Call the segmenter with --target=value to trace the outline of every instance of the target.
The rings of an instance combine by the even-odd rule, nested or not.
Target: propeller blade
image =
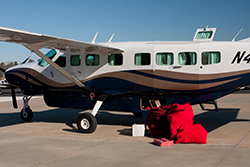
[[[13,106],[16,110],[18,108],[17,103],[15,92],[14,86],[13,88],[11,85],[11,89],[12,99]],[[1,70],[4,74],[6,70],[4,70],[4,69],[0,67],[0,72]]]
[[[30,56],[24,60],[21,64],[25,64],[30,58],[32,56]]]
[[[0,67],[0,72],[1,70],[4,74],[6,70],[4,70],[4,69]]]
[[[14,87],[11,87],[12,100],[13,106],[16,110],[18,108],[17,103],[15,92],[15,91]]]

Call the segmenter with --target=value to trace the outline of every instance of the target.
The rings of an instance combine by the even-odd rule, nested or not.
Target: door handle
[[[173,69],[179,69],[183,67],[181,66],[173,66],[172,70]]]

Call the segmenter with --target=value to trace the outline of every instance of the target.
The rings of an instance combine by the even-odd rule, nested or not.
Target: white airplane
[[[232,41],[218,42],[213,41],[216,30],[216,28],[197,29],[193,41],[187,42],[111,42],[112,38],[106,43],[95,43],[95,37],[91,43],[72,40],[55,37],[8,28],[0,27],[0,41],[9,42],[21,44],[41,57],[42,59],[39,63],[27,64],[23,64],[10,68],[5,72],[5,76],[8,82],[14,87],[18,87],[23,91],[24,97],[24,105],[21,111],[21,116],[24,121],[31,121],[33,114],[28,104],[32,95],[43,94],[44,100],[48,106],[68,108],[87,109],[92,109],[92,113],[84,113],[79,116],[77,120],[77,125],[80,132],[89,133],[94,132],[97,126],[97,121],[95,117],[99,109],[106,110],[110,110],[127,111],[132,112],[136,115],[145,115],[153,102],[164,104],[182,103],[199,104],[211,102],[217,107],[215,100],[233,92],[238,88],[250,84],[250,71],[249,67],[250,57],[250,38],[238,41],[235,41],[236,36]],[[52,49],[45,55],[39,50],[45,47]]]
[[[11,87],[7,80],[6,79],[2,79],[1,81],[0,79],[0,88],[5,89],[7,89]]]
[[[11,89],[12,87],[8,82],[6,79],[2,79],[1,81],[0,79],[0,94],[2,94],[2,89]],[[1,70],[4,74],[5,73],[5,69],[4,69],[0,67],[0,72]]]
[[[2,79],[1,81],[0,79],[0,94],[2,94],[2,89],[8,89],[8,86],[10,86],[7,81],[6,79]]]

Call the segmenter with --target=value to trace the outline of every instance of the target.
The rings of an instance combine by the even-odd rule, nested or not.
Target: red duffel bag
[[[169,129],[171,134],[171,138],[172,140],[176,140],[176,136],[179,128],[183,125],[190,126],[192,126],[194,121],[194,116],[192,106],[188,103],[184,104],[180,104],[174,103],[167,113],[167,119],[170,124],[170,128]]]
[[[147,124],[149,128],[152,135],[157,138],[166,137],[170,137],[169,124],[167,120],[166,119],[166,115],[167,109],[171,106],[163,106],[159,107],[153,107],[150,112],[147,118]]]
[[[207,132],[203,127],[201,124],[194,124],[196,125],[188,126],[184,125],[179,128],[177,136],[176,135],[177,139],[175,142],[176,143],[191,143],[204,144],[208,143],[206,142],[207,138]]]

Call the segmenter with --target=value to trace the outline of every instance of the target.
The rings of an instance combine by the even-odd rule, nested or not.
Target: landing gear
[[[80,115],[77,120],[77,126],[79,131],[83,133],[93,133],[96,129],[97,125],[97,121],[95,117],[96,116],[94,116],[90,113],[84,113]]]
[[[28,102],[31,98],[33,96],[27,97],[29,96],[24,96],[23,98],[24,106],[20,113],[20,115],[23,121],[27,122],[31,120],[33,117],[33,113],[29,106],[28,107]]]
[[[79,116],[77,120],[77,124],[78,130],[82,133],[93,133],[96,129],[97,125],[97,121],[95,117],[95,116],[103,103],[107,96],[108,95],[101,95],[96,102],[94,107],[91,113],[84,113]]]
[[[28,122],[33,118],[33,113],[29,106],[25,107],[27,108],[21,110],[20,115],[23,121]]]

